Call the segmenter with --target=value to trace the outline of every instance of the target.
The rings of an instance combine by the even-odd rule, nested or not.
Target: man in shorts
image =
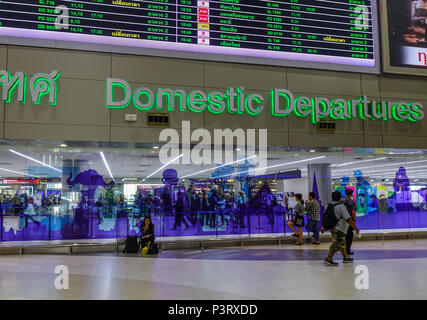
[[[334,191],[332,194],[332,205],[335,205],[334,210],[335,215],[338,221],[335,227],[330,231],[332,236],[332,243],[330,247],[328,256],[324,259],[324,264],[330,266],[336,266],[339,264],[333,261],[333,257],[336,252],[340,251],[343,256],[343,263],[352,263],[353,259],[349,257],[346,251],[346,237],[349,226],[351,226],[355,231],[358,235],[359,230],[353,221],[345,206],[341,201],[341,193],[338,191]],[[326,231],[322,226],[322,232]]]

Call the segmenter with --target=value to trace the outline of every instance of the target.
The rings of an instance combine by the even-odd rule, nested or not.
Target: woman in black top
[[[151,245],[153,244],[155,239],[154,230],[154,225],[151,221],[151,218],[147,216],[147,217],[144,218],[144,220],[141,225],[141,234],[140,238],[141,242],[141,247],[143,248],[147,246],[149,241],[150,243],[151,241]]]
[[[298,237],[299,239],[296,243],[296,245],[302,245],[303,243],[303,233],[302,229],[304,225],[304,203],[301,194],[296,194],[295,196],[297,203],[295,207],[294,208],[294,212],[295,216],[293,220],[289,221],[287,225],[288,225],[289,229],[290,227],[295,233],[292,235]]]

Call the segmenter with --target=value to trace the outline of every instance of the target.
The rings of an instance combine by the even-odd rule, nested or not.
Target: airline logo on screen
[[[28,88],[30,90],[32,103],[36,104],[40,104],[43,96],[46,96],[50,105],[55,106],[57,103],[57,85],[56,81],[61,74],[55,70],[48,74],[46,73],[39,73],[29,77],[22,72],[17,72],[13,75],[6,71],[0,69],[0,85],[1,101],[8,103],[11,103],[13,94],[16,93],[16,97],[17,101],[24,104],[26,101],[26,93]]]
[[[106,95],[106,109],[122,109],[127,108],[132,104],[136,109],[144,111],[154,110],[159,111],[171,111],[178,110],[182,112],[190,111],[197,113],[206,111],[217,114],[227,112],[231,114],[248,114],[256,116],[264,112],[266,105],[266,100],[264,96],[257,93],[247,94],[244,87],[228,88],[224,92],[216,91],[207,93],[198,89],[188,93],[181,89],[160,88],[154,91],[146,87],[137,88],[133,90],[130,84],[126,80],[108,78],[107,82]],[[271,114],[276,117],[286,117],[292,114],[298,117],[303,117],[311,118],[312,122],[316,123],[325,118],[340,119],[344,120],[358,117],[362,119],[382,120],[386,121],[392,119],[399,121],[406,121],[417,122],[424,119],[423,105],[418,102],[380,101],[371,100],[366,96],[351,100],[339,98],[331,100],[324,97],[295,96],[289,89],[271,89],[270,98],[270,106]]]

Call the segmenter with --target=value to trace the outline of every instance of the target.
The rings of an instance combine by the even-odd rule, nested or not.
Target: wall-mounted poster
[[[367,208],[368,198],[370,197],[367,197],[368,193],[368,189],[369,187],[362,186],[356,188],[356,198],[357,210],[357,214],[358,216],[362,216],[366,214],[367,212]]]
[[[367,195],[368,197],[367,202],[368,200],[367,207],[367,211],[368,213],[375,212],[378,210],[378,204],[377,191],[377,187],[375,186],[371,186],[367,188]]]

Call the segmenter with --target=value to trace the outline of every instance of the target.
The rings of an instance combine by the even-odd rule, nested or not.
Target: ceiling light
[[[198,174],[210,171],[215,170],[217,169],[225,166],[234,164],[240,162],[256,157],[258,157],[258,155],[254,155],[243,159],[234,161],[229,163],[224,164],[220,166],[215,167],[203,170],[198,172],[183,176],[180,178],[185,178]]]
[[[106,167],[109,174],[112,180],[114,181],[114,178],[111,171],[107,161],[103,152],[101,150],[100,154],[104,163],[105,167]]]
[[[395,166],[411,164],[425,162],[427,162],[427,160],[420,160],[416,161],[412,161],[399,163],[395,163],[381,164],[381,167],[390,166]],[[376,168],[379,166],[377,165],[375,166],[361,167],[357,167],[353,169],[360,169],[358,170],[365,169]],[[346,171],[350,169],[348,169],[334,169],[334,171]]]
[[[64,147],[64,148],[69,146],[66,144],[61,144],[60,147]]]
[[[149,178],[156,174],[156,173],[160,171],[166,167],[170,164],[171,164],[182,157],[183,157],[183,154],[180,154],[179,156],[175,158],[168,162],[164,165],[148,176],[144,179],[142,180],[144,181]]]
[[[40,178],[37,176],[32,175],[25,173],[16,171],[3,168],[0,168],[0,170],[1,170],[17,174],[22,175],[33,177],[35,177]]]
[[[357,164],[363,162],[369,162],[383,160],[387,159],[387,157],[381,157],[383,158],[378,158],[365,160],[361,160],[352,162],[345,163],[332,165],[332,167],[339,167],[353,164]]]
[[[8,150],[13,153],[18,155],[27,159],[35,162],[42,165],[62,173],[62,171],[52,166],[46,164],[42,162],[28,156],[11,149]]]
[[[250,172],[251,170],[258,171],[265,170],[277,167],[285,166],[299,163],[312,161],[324,158],[326,158],[326,156],[319,156],[321,157],[310,158],[302,160],[286,163],[275,165],[254,169],[238,172],[235,174],[237,175]],[[235,173],[231,173],[233,174],[228,174],[217,177],[215,178],[222,178],[220,177],[230,176]]]
[[[159,147],[158,146],[154,146],[153,149],[159,149]]]

